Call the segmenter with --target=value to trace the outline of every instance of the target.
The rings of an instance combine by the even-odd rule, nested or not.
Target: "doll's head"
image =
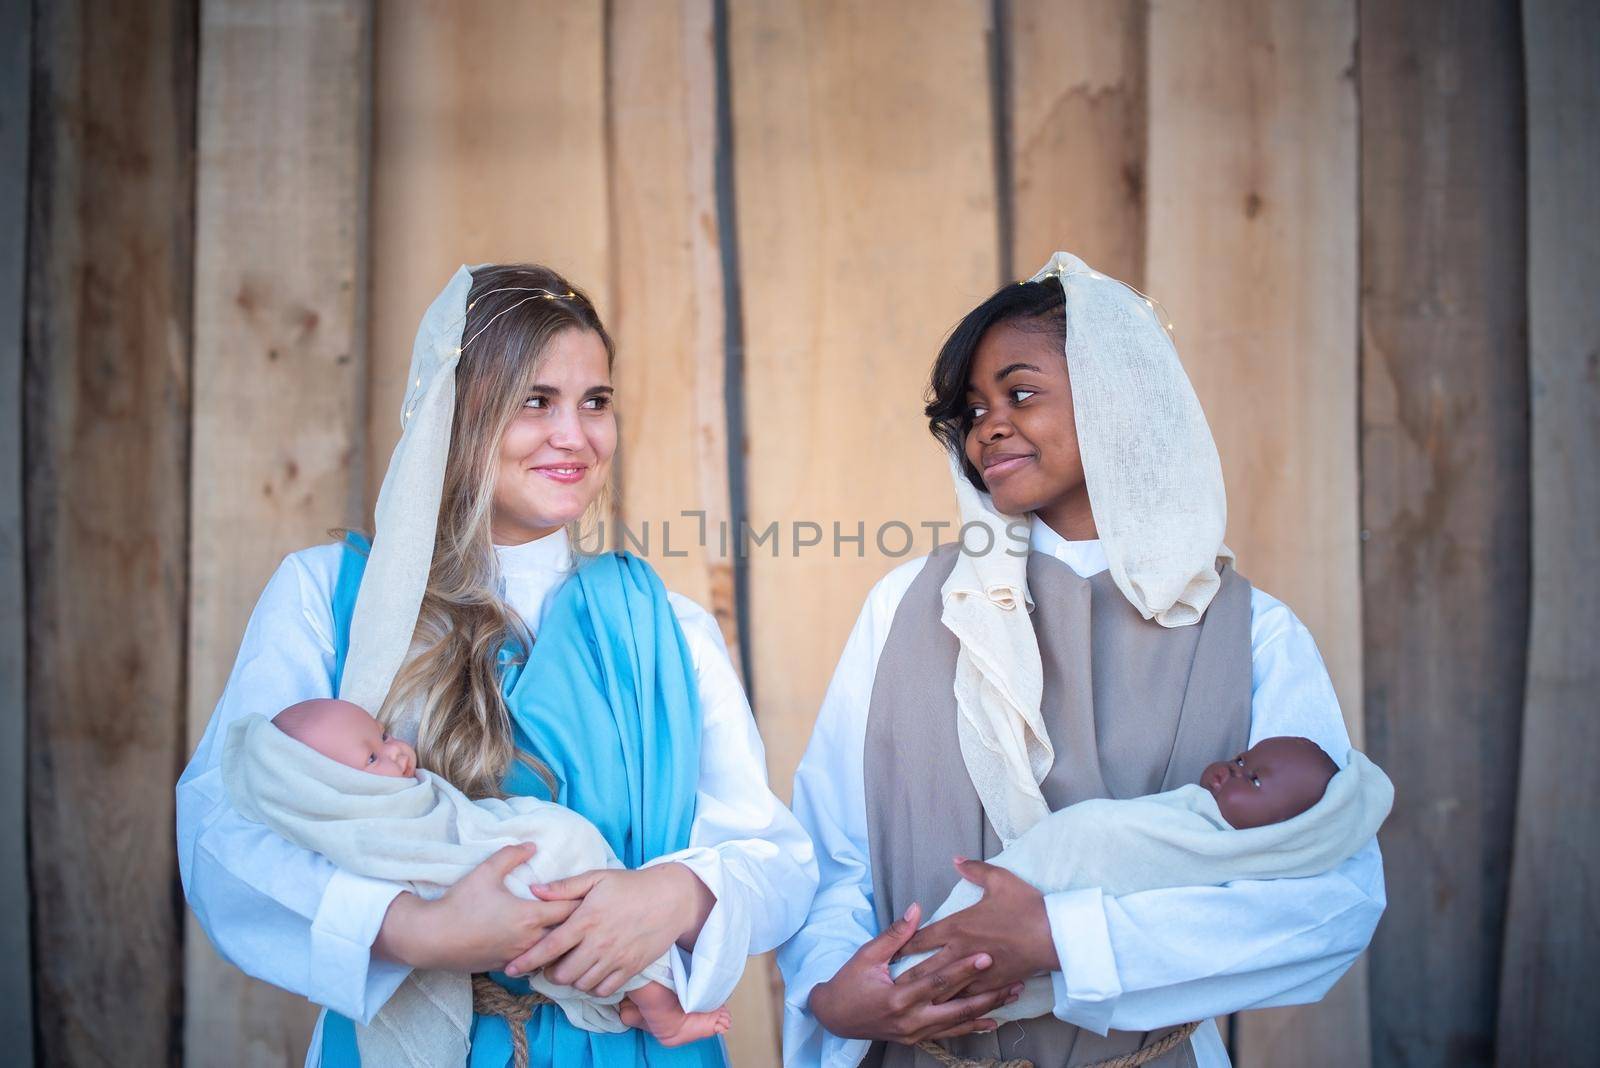
[[[1200,784],[1212,794],[1225,820],[1236,829],[1254,828],[1284,821],[1304,812],[1321,799],[1338,766],[1317,744],[1303,737],[1268,737],[1229,761],[1210,764],[1200,777]]]
[[[313,699],[290,706],[276,715],[272,722],[286,734],[335,761],[358,770],[391,777],[410,777],[416,772],[416,755],[412,746],[389,735],[373,717],[358,705],[337,699]]]

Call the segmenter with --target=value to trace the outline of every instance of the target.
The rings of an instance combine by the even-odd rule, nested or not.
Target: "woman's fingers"
[[[504,970],[508,976],[523,975],[545,967],[563,956],[580,943],[585,933],[570,924],[563,923],[550,930],[526,951],[508,964]]]
[[[487,867],[498,879],[502,879],[517,867],[531,858],[537,851],[537,846],[530,842],[502,847],[483,862],[479,867]]]
[[[973,995],[952,999],[941,1004],[927,1006],[917,1015],[917,1023],[922,1032],[916,1040],[947,1037],[984,1029],[974,1025],[981,1020],[992,1024],[993,1020],[986,1020],[987,1015],[1017,997],[1017,987],[1013,987],[981,995]]]
[[[600,984],[611,971],[610,965],[605,962],[597,961],[586,969],[578,980],[570,985],[586,993],[595,993]]]
[[[897,951],[896,956],[906,956],[938,949],[948,944],[951,940],[951,928],[954,920],[961,916],[962,912],[956,912],[917,931]]]
[[[580,942],[576,948],[546,967],[545,974],[550,980],[561,985],[576,987],[578,983],[596,962],[596,955],[584,944]]]
[[[964,992],[970,983],[994,962],[988,953],[979,953],[968,957],[947,963],[910,984],[911,990],[918,1000],[924,1000],[936,1005],[948,1002]]]
[[[533,884],[530,888],[538,898],[548,901],[582,899],[610,869],[597,869],[547,884]]]
[[[998,1025],[996,1020],[986,1017],[975,1020],[965,1022],[948,1029],[931,1033],[918,1040],[921,1041],[932,1040],[939,1041],[976,1033],[982,1033],[995,1030]]]
[[[632,978],[632,974],[624,970],[614,970],[596,987],[594,992],[597,996],[605,998],[612,996],[619,990]]]
[[[920,906],[914,902],[902,916],[881,933],[861,946],[854,956],[866,963],[887,965],[890,960],[900,954],[904,945],[915,933],[921,914]]]
[[[956,958],[954,952],[947,947],[936,951],[930,956],[906,971],[895,979],[896,985],[909,986],[950,965]]]

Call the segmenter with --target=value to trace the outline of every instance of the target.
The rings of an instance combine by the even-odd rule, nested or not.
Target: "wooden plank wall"
[[[607,17],[607,74],[610,174],[608,223],[615,285],[607,320],[620,348],[615,371],[620,427],[618,520],[650,546],[650,558],[669,588],[692,598],[713,613],[738,667],[740,642],[733,558],[719,548],[732,527],[726,386],[725,285],[716,176],[718,83],[714,49],[716,12],[713,0],[617,0]],[[780,1020],[776,970],[769,955],[751,961],[729,1007],[737,1024],[727,1037],[736,1064],[767,1064],[777,1046]]]
[[[1370,956],[1375,1062],[1400,1065],[1480,1065],[1493,1061],[1501,943],[1512,842],[1529,605],[1528,384],[1523,65],[1516,3],[1439,1],[1361,6],[1362,305],[1361,444],[1364,547],[1362,578],[1366,732],[1370,756],[1399,784],[1394,811],[1383,832],[1390,903]]]
[[[399,415],[417,322],[433,297],[461,264],[537,260],[561,270],[595,299],[603,316],[609,311],[610,283],[606,185],[604,37],[602,6],[551,0],[488,0],[464,6],[443,0],[380,0],[376,8],[371,260],[371,368],[369,377],[368,506],[373,504],[400,427]]]
[[[174,880],[173,785],[184,755],[181,727],[185,687],[187,479],[195,77],[194,6],[184,0],[157,0],[136,6],[79,0],[39,5],[35,11],[29,199],[25,400],[28,735],[27,762],[37,1059],[46,1064],[166,1064],[179,1056],[182,1008],[181,903]]]
[[[1108,274],[1142,289],[1146,284],[1146,245],[1149,6],[1146,0],[1070,0],[1048,3],[1022,1],[1001,4],[1003,114],[1008,126],[1011,263],[1004,265],[1004,278],[1026,277],[1064,247]]]
[[[1177,345],[1209,419],[1222,459],[1229,500],[1228,540],[1243,574],[1290,606],[1314,634],[1336,688],[1353,741],[1361,745],[1361,657],[1357,443],[1357,114],[1354,79],[1356,16],[1354,1],[1251,0],[1226,5],[1154,4],[1149,19],[1147,288],[1173,318]],[[1316,1006],[1244,1014],[1234,1021],[1234,1056],[1240,1065],[1368,1064],[1365,975],[1358,965]]]
[[[835,662],[867,591],[896,561],[878,547],[877,530],[892,520],[910,525],[922,553],[932,544],[923,521],[949,521],[955,512],[947,465],[932,444],[918,403],[941,338],[999,279],[985,5],[959,0],[821,5],[775,0],[732,7],[730,29],[738,222],[744,302],[749,522],[759,532],[775,521],[782,544],[751,548],[749,562],[754,700],[775,785],[785,797]],[[865,539],[834,552],[835,523],[846,537],[864,525]],[[904,535],[890,529],[884,540],[890,552],[903,552]]]
[[[330,526],[363,524],[362,455],[365,443],[366,162],[371,16],[369,0],[325,0],[284,6],[269,0],[204,0],[201,10],[196,242],[195,341],[189,619],[189,744],[198,744],[234,661],[246,619],[268,577],[288,550],[325,540]],[[279,1066],[301,1061],[316,1013],[304,999],[256,982],[219,958],[192,917],[188,931],[185,1030],[189,1064]]]
[[[32,20],[28,5],[12,4],[0,9],[0,148],[0,232],[16,235],[0,256],[0,459],[0,602],[13,608],[0,614],[0,802],[0,1045],[25,1065],[33,1061],[33,1011],[26,817],[26,664],[23,461],[23,338],[24,334]]]
[[[1600,225],[1592,206],[1595,173],[1600,173],[1600,67],[1595,58],[1600,39],[1600,6],[1575,0],[1528,0],[1523,6],[1528,122],[1528,211],[1532,505],[1532,613],[1515,840],[1500,986],[1497,1064],[1505,1067],[1576,1060],[1573,1043],[1600,1014],[1600,989],[1593,981],[1600,926],[1593,888],[1600,884],[1600,842],[1587,815],[1600,811],[1600,775],[1593,758],[1600,750],[1600,721],[1593,713],[1600,682],[1594,635],[1600,634],[1600,488],[1594,465],[1600,454],[1600,304],[1595,300],[1594,281],[1600,277]]]

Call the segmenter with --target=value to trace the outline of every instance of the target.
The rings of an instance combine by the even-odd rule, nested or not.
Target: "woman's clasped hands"
[[[577,910],[579,902],[528,900],[515,896],[503,885],[506,876],[536,853],[536,845],[529,843],[504,847],[478,865],[437,899],[427,901],[409,892],[397,895],[387,912],[373,947],[380,956],[417,968],[470,973],[499,970],[530,949]]]
[[[531,889],[549,904],[576,906],[571,916],[507,966],[507,975],[522,975],[542,968],[550,981],[607,998],[675,944],[691,949],[716,901],[710,891],[690,869],[679,863],[666,863],[633,870],[619,868],[594,870]]]
[[[833,978],[816,986],[809,997],[809,1010],[828,1031],[842,1037],[892,1041],[907,1044],[992,1030],[996,1023],[984,1015],[1016,999],[1022,990],[1020,982],[979,994],[968,989],[991,969],[995,960],[985,951],[942,961],[938,967],[892,979],[888,966],[917,932],[922,910],[915,903],[886,930],[862,946]]]

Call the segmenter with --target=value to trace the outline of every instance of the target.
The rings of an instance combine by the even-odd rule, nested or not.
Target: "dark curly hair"
[[[1008,324],[1018,328],[1053,334],[1063,348],[1065,343],[1064,289],[1056,278],[1006,285],[971,311],[956,325],[940,350],[932,370],[925,411],[933,436],[959,461],[969,480],[980,489],[987,491],[980,474],[965,457],[964,442],[971,425],[967,393],[975,353],[984,335],[994,326]]]

